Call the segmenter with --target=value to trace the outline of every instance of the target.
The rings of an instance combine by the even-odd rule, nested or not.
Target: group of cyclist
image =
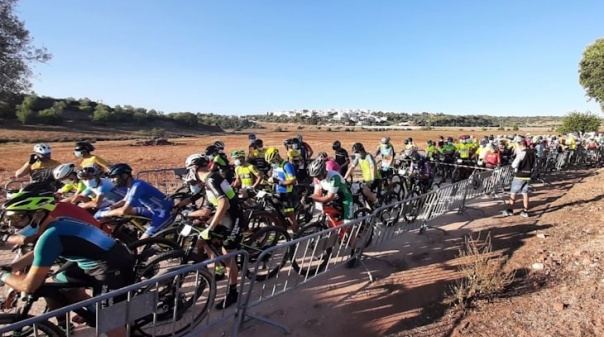
[[[549,151],[572,151],[582,146],[588,148],[604,140],[599,134],[586,137],[512,136],[486,136],[480,139],[465,134],[456,140],[451,137],[439,137],[438,141],[428,140],[422,155],[411,137],[406,139],[398,158],[390,138],[383,137],[374,154],[367,151],[361,142],[354,143],[351,148],[352,157],[338,140],[332,143],[333,157],[322,151],[313,159],[314,151],[301,135],[285,140],[283,153],[276,147],[265,148],[262,140],[250,134],[248,151],[237,149],[227,154],[224,142],[216,141],[200,153],[192,154],[184,160],[188,174],[183,178],[189,189],[189,196],[175,203],[150,183],[135,178],[131,167],[124,163],[112,165],[100,157],[92,154],[94,146],[87,142],[76,142],[74,151],[78,164],[57,162],[51,158],[51,147],[45,144],[36,144],[29,159],[16,173],[17,178],[30,174],[35,182],[13,195],[3,206],[4,216],[9,225],[19,230],[8,242],[15,244],[36,242],[33,251],[3,269],[0,281],[19,291],[33,292],[44,282],[56,258],[61,257],[69,262],[53,275],[54,282],[80,283],[83,288],[75,289],[69,297],[75,302],[87,298],[84,288],[93,288],[93,295],[125,286],[133,281],[132,268],[134,256],[121,242],[110,237],[111,229],[103,225],[110,218],[134,215],[150,219],[149,226],[140,238],[150,237],[171,225],[179,211],[203,198],[204,202],[186,216],[205,221],[207,228],[200,233],[200,244],[210,257],[214,255],[206,242],[214,231],[226,232],[222,246],[225,253],[237,249],[238,238],[243,235],[246,225],[242,215],[246,199],[263,185],[268,185],[281,202],[282,210],[293,232],[301,228],[294,211],[299,203],[336,203],[342,211],[342,220],[353,220],[353,195],[347,182],[359,167],[364,181],[361,191],[370,204],[378,205],[377,191],[383,178],[387,179],[393,168],[406,161],[418,163],[424,175],[431,175],[432,161],[452,164],[458,159],[491,168],[509,163],[521,139],[541,157]],[[217,307],[223,309],[235,303],[238,295],[236,289],[238,270],[226,263],[230,290]],[[311,195],[300,198],[295,190],[298,185],[314,185]],[[36,172],[52,169],[52,177],[37,177]],[[112,335],[123,335],[125,331],[117,330]],[[56,308],[57,303],[49,303],[49,308]]]

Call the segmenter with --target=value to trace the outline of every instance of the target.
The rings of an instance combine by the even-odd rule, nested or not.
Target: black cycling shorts
[[[294,212],[295,206],[296,205],[295,200],[294,193],[283,193],[279,194],[279,199],[281,202],[283,206],[283,212],[285,213]]]

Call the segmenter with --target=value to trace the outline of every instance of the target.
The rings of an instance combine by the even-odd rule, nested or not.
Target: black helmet
[[[432,145],[434,142],[432,140],[428,140],[427,143],[427,144]]]
[[[89,153],[95,150],[95,148],[91,143],[85,142],[76,142],[75,145],[75,151],[82,151],[89,152]]]
[[[336,150],[341,148],[341,144],[340,141],[337,140],[333,142],[332,147],[333,150]]]
[[[254,143],[255,146],[258,147],[263,147],[263,143],[262,139],[256,139]]]
[[[352,147],[352,151],[353,153],[357,153],[363,151],[365,151],[364,146],[360,143],[356,142],[358,143],[354,143]]]
[[[126,173],[124,174],[132,175],[132,169],[129,165],[124,163],[119,163],[121,164],[116,164],[110,167],[108,174],[109,177],[120,175]]]
[[[204,154],[207,156],[215,156],[219,154],[219,150],[215,145],[211,145],[205,148]]]
[[[91,166],[90,166],[80,169],[77,173],[77,175],[78,179],[82,179],[86,177],[95,176],[99,173],[98,172],[95,167]]]

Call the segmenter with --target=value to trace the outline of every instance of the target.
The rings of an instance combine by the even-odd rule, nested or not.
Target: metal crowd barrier
[[[237,283],[238,301],[232,310],[219,311],[213,308],[216,301],[225,297],[230,288],[223,285],[217,287],[214,278],[213,268],[208,269],[209,266],[229,260],[233,263],[236,259],[245,271],[248,267],[249,257],[247,251],[237,251],[198,264],[166,266],[167,272],[144,281],[74,304],[34,317],[23,320],[0,328],[0,337],[10,332],[16,335],[20,334],[37,337],[42,330],[39,326],[47,324],[49,320],[63,316],[70,322],[70,312],[78,309],[95,307],[96,323],[94,335],[99,336],[120,327],[126,327],[128,335],[166,336],[177,337],[187,335],[198,335],[219,324],[229,322],[235,328],[239,325],[234,323],[243,299],[245,276]],[[127,297],[123,301],[107,306],[103,305],[118,296]],[[67,337],[74,333],[67,329]],[[190,321],[183,321],[191,316]]]
[[[183,168],[170,168],[166,169],[145,170],[137,173],[137,179],[143,180],[151,184],[167,195],[172,194],[176,192],[185,185],[182,179],[187,173],[187,170]]]

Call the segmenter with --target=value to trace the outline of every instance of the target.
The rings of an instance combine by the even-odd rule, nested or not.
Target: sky
[[[423,111],[450,114],[485,114],[501,116],[563,115],[571,110],[601,112],[598,104],[588,101],[578,81],[578,64],[586,47],[604,36],[604,0],[564,1],[526,0],[364,0],[113,0],[93,1],[71,0],[20,0],[17,12],[32,34],[35,44],[45,46],[53,55],[52,61],[34,67],[33,90],[40,95],[98,99],[109,105],[128,105],[167,112],[184,111],[244,115],[296,109],[365,109],[414,113]]]

